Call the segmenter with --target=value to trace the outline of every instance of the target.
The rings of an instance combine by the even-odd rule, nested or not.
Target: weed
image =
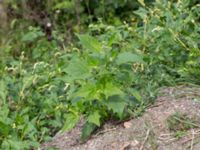
[[[134,116],[141,115],[147,105],[154,102],[158,88],[164,85],[174,85],[178,82],[186,82],[199,83],[199,47],[200,43],[199,28],[199,5],[192,5],[188,0],[181,0],[177,2],[162,0],[157,1],[151,5],[147,5],[140,1],[141,7],[132,13],[128,21],[124,23],[123,13],[120,13],[120,17],[114,14],[127,7],[135,1],[110,1],[100,0],[101,4],[97,6],[91,1],[82,1],[76,5],[75,1],[69,1],[61,2],[57,1],[49,1],[45,6],[45,1],[38,7],[34,7],[35,1],[27,1],[27,5],[20,1],[12,1],[5,2],[12,11],[11,16],[10,31],[5,34],[1,34],[0,43],[0,129],[0,149],[14,149],[18,150],[39,148],[42,142],[49,140],[58,130],[67,131],[74,127],[81,117],[84,117],[86,121],[82,131],[82,140],[85,141],[96,128],[100,127],[104,122],[110,119],[115,119],[122,120]],[[185,130],[195,127],[195,122],[183,115],[175,115],[168,121],[170,130]],[[46,20],[48,16],[51,16],[53,27],[49,33],[40,19]],[[76,36],[70,35],[73,39],[65,43],[67,38],[68,32],[77,32]],[[91,12],[90,18],[85,15],[85,11]],[[27,14],[19,15],[23,8]],[[46,35],[52,34],[53,38],[47,39]],[[31,15],[36,15],[35,19],[26,19],[34,17]],[[91,22],[88,28],[85,27],[94,19],[95,21]],[[101,15],[102,19],[96,20]],[[29,12],[26,6],[30,7]],[[110,21],[113,25],[108,25]],[[107,11],[110,12],[106,17]]]
[[[198,121],[195,116],[191,117],[190,117],[185,114],[179,113],[181,112],[177,112],[168,117],[167,122],[168,127],[170,131],[176,132],[176,136],[180,137],[181,136],[182,136],[185,132],[186,131],[193,128],[198,128],[199,126]]]

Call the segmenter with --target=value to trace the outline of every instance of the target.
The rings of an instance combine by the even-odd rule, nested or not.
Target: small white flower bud
[[[51,27],[52,25],[49,21],[47,24],[47,27]]]

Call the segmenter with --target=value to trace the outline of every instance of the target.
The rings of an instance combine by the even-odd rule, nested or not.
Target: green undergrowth
[[[59,43],[63,36],[59,36],[58,31],[53,32],[55,38],[51,41],[47,40],[45,35],[40,28],[32,26],[24,29],[20,26],[7,34],[9,39],[1,38],[0,57],[0,109],[0,145],[1,149],[13,149],[18,150],[36,148],[40,147],[41,143],[49,140],[59,131],[68,131],[74,127],[82,116],[86,120],[82,130],[81,140],[85,141],[91,134],[95,130],[108,120],[121,120],[140,115],[145,110],[146,106],[154,102],[158,88],[162,86],[176,85],[177,82],[191,82],[199,85],[200,73],[199,68],[200,58],[199,44],[200,39],[199,32],[199,5],[188,6],[188,1],[182,0],[174,3],[164,0],[158,1],[151,7],[146,5],[140,1],[143,6],[133,13],[135,17],[135,21],[130,23],[125,23],[118,25],[109,25],[100,20],[96,23],[91,23],[88,27],[86,33],[77,33],[73,43],[66,45]]]
[[[200,127],[199,122],[196,116],[189,117],[187,114],[179,113],[181,112],[177,112],[173,114],[167,118],[167,124],[170,131],[174,132],[176,137],[179,138],[180,138],[186,134],[189,129],[199,128]]]

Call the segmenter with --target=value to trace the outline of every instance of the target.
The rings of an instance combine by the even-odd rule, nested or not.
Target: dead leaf
[[[131,142],[131,146],[134,147],[138,145],[139,145],[139,141],[135,140]]]
[[[130,122],[124,122],[124,126],[127,130],[128,129],[132,127],[132,123]]]

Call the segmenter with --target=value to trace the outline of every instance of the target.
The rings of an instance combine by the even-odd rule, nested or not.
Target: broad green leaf
[[[132,93],[135,98],[140,101],[142,100],[142,98],[138,91],[135,90],[134,89]]]
[[[74,127],[76,125],[80,118],[79,116],[72,113],[68,113],[70,114],[66,114],[65,117],[65,121],[64,125],[62,129],[62,131],[68,131]]]
[[[130,63],[144,63],[144,62],[141,56],[134,54],[130,52],[122,52],[124,53],[120,53],[117,57],[116,61],[118,65],[128,63],[132,62]]]
[[[109,97],[108,101],[106,103],[107,107],[113,111],[115,113],[117,113],[120,118],[121,118],[124,111],[125,106],[126,108],[127,103],[124,101],[126,100],[124,100],[119,96],[116,95],[114,96]]]
[[[71,76],[70,79],[84,79],[90,76],[90,69],[86,62],[83,60],[80,59],[82,58],[76,58],[72,59],[68,66],[64,71],[67,73],[68,73],[69,76]]]
[[[3,101],[3,104],[7,103],[6,102],[7,90],[6,83],[5,82],[1,80],[0,83],[0,90],[1,88],[0,93],[0,101]]]
[[[69,1],[62,1],[64,2],[60,2],[56,4],[53,8],[55,10],[56,10],[59,9],[57,10],[61,9],[65,9],[69,10],[74,8],[74,2],[72,1],[73,2]]]
[[[98,111],[96,111],[94,112],[88,116],[88,122],[96,124],[98,126],[100,126],[100,117],[101,117]]]
[[[75,94],[74,93],[72,97],[75,98],[75,97],[79,97],[86,98],[88,100],[89,100],[93,99],[98,98],[98,94],[97,90],[96,85],[91,83],[89,83],[82,85],[82,86]]]
[[[26,134],[28,135],[32,132],[37,132],[37,130],[33,124],[32,123],[28,123],[24,126],[23,131],[23,135],[27,135]]]
[[[86,122],[83,127],[81,136],[81,140],[83,141],[87,140],[90,136],[95,130],[97,127],[96,125],[92,123]]]
[[[5,121],[6,123],[8,119],[9,121],[9,117],[8,117],[10,109],[9,108],[8,104],[6,104],[0,107],[0,123],[1,121],[5,123]]]
[[[134,11],[134,13],[142,18],[143,20],[147,18],[148,12],[146,9],[140,7],[138,10]]]
[[[124,93],[120,90],[120,88],[113,84],[114,83],[109,82],[107,83],[106,84],[106,85],[102,91],[103,91],[103,95],[104,93],[106,97],[107,98],[114,95],[120,95]]]
[[[21,40],[24,42],[32,42],[39,37],[44,36],[44,33],[40,31],[33,31],[29,32],[23,36]]]
[[[7,136],[9,134],[10,126],[0,121],[0,135]]]
[[[30,142],[27,140],[22,141],[21,139],[16,139],[15,135],[13,138],[11,135],[11,138],[5,139],[2,144],[1,147],[1,149],[6,150],[21,150],[30,149]]]
[[[90,36],[86,34],[84,35],[77,35],[80,41],[80,42],[84,48],[89,50],[91,52],[100,52],[102,49],[101,43],[96,39],[95,38]]]

